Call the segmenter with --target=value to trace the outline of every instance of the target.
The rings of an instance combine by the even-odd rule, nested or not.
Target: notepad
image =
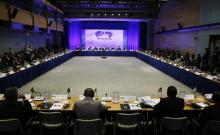
[[[129,104],[130,110],[141,110],[142,109],[140,105],[138,104]]]
[[[58,110],[62,109],[64,104],[62,103],[54,103],[50,109],[51,110]]]

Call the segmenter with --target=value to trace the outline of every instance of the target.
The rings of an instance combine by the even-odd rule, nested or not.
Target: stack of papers
[[[201,102],[199,103],[195,103],[198,107],[203,108],[209,105],[206,104]]]
[[[160,102],[160,99],[151,99],[150,96],[146,96],[148,97],[141,97],[141,101],[146,105],[149,105],[147,106],[153,107]]]
[[[51,110],[58,110],[62,109],[64,104],[62,103],[54,103],[50,109]]]
[[[142,109],[139,104],[129,104],[130,110],[141,110]]]

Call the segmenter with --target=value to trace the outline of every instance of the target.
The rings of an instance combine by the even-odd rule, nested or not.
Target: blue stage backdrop
[[[88,46],[93,46],[102,47],[102,45],[97,43],[101,43],[102,42],[98,40],[103,40],[103,47],[110,47],[111,49],[111,46],[107,46],[107,44],[112,44],[112,47],[115,48],[120,46],[121,48],[125,48],[129,50],[139,50],[139,37],[140,39],[139,33],[140,35],[139,26],[140,21],[69,21],[68,29],[69,41],[69,48],[74,50],[74,49],[82,47],[88,48]],[[88,36],[88,35],[93,32],[95,34],[90,37],[85,37]],[[88,39],[93,43],[89,44],[88,44]],[[88,45],[86,47],[86,42]],[[93,39],[90,38],[92,37]]]

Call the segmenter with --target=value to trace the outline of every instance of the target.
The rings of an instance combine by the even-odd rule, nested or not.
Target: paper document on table
[[[44,97],[40,96],[39,97],[35,97],[34,100],[35,101],[43,101],[44,99]]]
[[[0,73],[0,78],[2,78],[8,75],[6,74],[8,73]]]
[[[35,103],[30,103],[32,107],[35,107],[36,106]]]
[[[129,104],[130,110],[141,110],[142,109],[139,104]]]
[[[67,95],[52,95],[52,100],[59,101],[67,100]]]
[[[143,99],[142,97],[142,102],[147,105],[153,107],[160,102],[160,99]]]
[[[10,71],[9,73],[10,75],[16,73],[14,71]]]
[[[187,71],[190,71],[190,69],[188,68],[184,69]]]
[[[25,70],[25,67],[21,67],[20,69],[21,71]]]
[[[205,77],[208,78],[206,79],[213,80],[214,77],[209,75]]]
[[[194,100],[195,98],[193,94],[188,94],[187,96],[186,94],[184,99],[187,100]]]
[[[212,99],[212,95],[214,94],[205,94],[205,98],[208,99]]]
[[[1,100],[4,96],[4,94],[0,94],[0,98]]]
[[[129,101],[135,101],[136,100],[136,96],[120,96],[121,101],[122,100]]]
[[[200,75],[200,73],[199,72],[195,72],[196,75]]]
[[[64,104],[62,103],[54,103],[50,109],[51,110],[58,110],[62,109]]]
[[[202,108],[207,107],[205,106],[209,106],[206,104],[201,102],[199,103],[195,103],[196,105]]]
[[[102,97],[102,101],[106,102],[110,102],[112,100],[111,97]]]
[[[150,99],[156,104],[158,104],[160,101],[160,99]]]
[[[149,96],[143,96],[145,97],[140,97],[138,98],[139,102],[142,102],[142,99],[149,100],[151,100],[151,97]]]
[[[24,94],[25,98],[27,99],[31,99],[31,94]]]

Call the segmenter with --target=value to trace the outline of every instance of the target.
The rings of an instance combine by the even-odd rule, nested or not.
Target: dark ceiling
[[[66,18],[127,18],[125,17],[134,18],[155,18],[161,6],[169,0],[49,0],[49,1],[63,11]]]

